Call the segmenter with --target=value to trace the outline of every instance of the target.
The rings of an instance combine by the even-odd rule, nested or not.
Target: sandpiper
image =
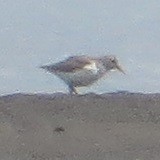
[[[71,94],[76,94],[78,93],[76,89],[76,87],[80,87],[87,86],[92,84],[98,80],[111,70],[115,70],[116,69],[123,73],[125,73],[119,64],[117,59],[116,57],[112,55],[96,57],[92,57],[83,55],[81,56],[74,56],[70,57],[67,59],[58,63],[57,63],[50,65],[46,65],[39,67],[46,70],[49,72],[54,74],[64,81],[68,86],[69,90]]]

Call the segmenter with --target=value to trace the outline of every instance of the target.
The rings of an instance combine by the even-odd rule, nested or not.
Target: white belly
[[[63,72],[56,73],[56,75],[62,79],[65,83],[70,84],[71,84],[76,87],[77,86],[86,86],[91,84],[98,80],[103,75],[100,71],[96,66],[92,66],[88,65],[83,68],[83,70],[78,70],[72,73],[70,72],[65,73]]]

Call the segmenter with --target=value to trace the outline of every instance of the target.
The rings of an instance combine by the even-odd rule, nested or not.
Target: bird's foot
[[[73,95],[78,94],[78,93],[75,87],[71,86],[69,86],[69,91],[71,95]]]

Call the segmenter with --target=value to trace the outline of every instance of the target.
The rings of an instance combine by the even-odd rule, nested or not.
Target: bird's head
[[[116,69],[123,73],[124,75],[125,73],[118,61],[116,57],[112,55],[109,56],[105,56],[100,60],[104,63],[103,64],[107,70],[116,70]]]

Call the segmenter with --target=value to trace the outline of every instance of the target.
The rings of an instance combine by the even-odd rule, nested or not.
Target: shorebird
[[[79,87],[87,86],[92,84],[101,78],[110,71],[112,70],[116,70],[116,69],[123,73],[125,73],[121,66],[120,66],[116,57],[112,55],[96,57],[92,57],[83,55],[81,56],[74,56],[70,57],[65,60],[58,63],[53,64],[49,65],[44,65],[40,67],[40,68],[44,69],[49,72],[54,74],[64,81],[68,86],[70,94],[78,94],[76,88]]]

